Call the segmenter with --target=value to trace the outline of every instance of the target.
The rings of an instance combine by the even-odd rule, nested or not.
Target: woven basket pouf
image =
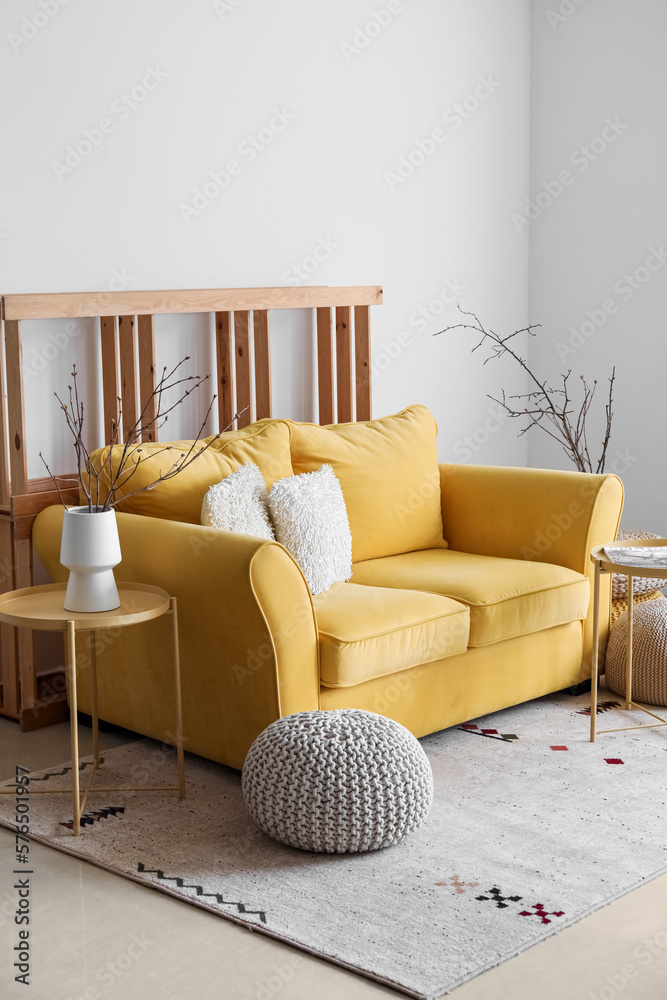
[[[633,593],[633,607],[648,601],[664,599],[664,595],[661,590],[653,589],[643,593]],[[613,598],[611,604],[611,621],[612,625],[628,608],[627,592],[625,597],[619,598]],[[654,578],[653,583],[657,582]]]
[[[267,727],[252,744],[243,767],[242,786],[245,802],[255,822],[267,835],[290,846],[313,852],[340,853],[376,850],[396,844],[403,837],[420,826],[428,816],[433,798],[433,779],[430,764],[418,740],[404,727],[389,718],[363,710],[347,709],[298,713],[279,719]]]
[[[667,706],[667,600],[654,600],[633,605],[633,631],[632,686],[633,700],[659,706]],[[626,660],[628,617],[626,610],[612,627],[606,653],[605,672],[607,686],[614,692],[625,697]]]

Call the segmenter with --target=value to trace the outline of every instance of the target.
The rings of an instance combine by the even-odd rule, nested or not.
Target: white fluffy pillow
[[[319,470],[276,480],[269,493],[269,507],[277,540],[287,548],[301,568],[313,595],[329,590],[333,583],[350,579],[352,572],[352,541],[346,507],[341,488],[331,466],[325,464]]]
[[[264,479],[260,470],[254,463],[247,463],[217,484],[210,487],[203,500],[201,515],[201,523],[222,530],[247,534],[269,539],[275,537],[268,513],[268,496]]]

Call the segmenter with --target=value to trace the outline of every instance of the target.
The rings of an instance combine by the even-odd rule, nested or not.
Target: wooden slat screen
[[[118,421],[118,408],[119,384],[117,358],[118,353],[116,317],[112,316],[100,317],[101,350],[104,426],[104,442],[109,443],[113,438]]]
[[[235,410],[234,383],[234,354],[232,336],[232,320],[230,311],[223,311],[215,313],[217,381],[219,427],[221,431],[230,426],[232,422]]]
[[[0,627],[0,653],[2,657],[2,668],[0,676],[2,683],[2,697],[0,704],[3,714],[17,718],[19,710],[19,694],[15,629],[3,623]],[[8,425],[5,415],[4,403],[7,383],[5,375],[4,348],[0,353],[0,431],[2,437],[0,444],[0,505],[8,509],[10,502],[10,467],[8,437]],[[13,530],[12,522],[7,518],[0,520],[0,555],[2,559],[0,566],[0,592],[10,591],[14,587]]]
[[[332,313],[331,308],[325,307],[316,309],[317,321],[318,399],[318,415],[320,424],[330,424],[334,422],[334,357],[332,319]]]
[[[321,424],[371,417],[369,306],[382,303],[382,289],[378,286],[348,287],[303,287],[295,288],[229,289],[170,291],[146,291],[0,296],[1,317],[4,322],[4,351],[0,361],[0,402],[6,392],[7,408],[0,407],[0,592],[32,585],[32,525],[39,512],[57,500],[58,494],[48,477],[28,479],[21,335],[21,320],[98,317],[102,365],[97,390],[103,396],[103,440],[88,443],[94,448],[110,441],[116,428],[121,441],[142,413],[142,441],[157,441],[155,400],[146,409],[157,382],[154,315],[210,312],[215,318],[216,384],[220,430],[230,425],[236,412],[245,410],[238,424],[239,428],[272,414],[270,310],[304,308],[316,311],[318,415]],[[19,719],[26,730],[67,717],[65,698],[39,698],[31,631],[0,625],[1,668],[0,713]],[[60,485],[67,504],[78,503],[78,480]],[[120,396],[123,407],[123,428],[118,428]]]
[[[371,420],[370,341],[370,306],[355,306],[354,311],[355,374],[356,402],[356,409],[355,420]]]
[[[8,377],[7,383],[8,436],[11,484],[12,494],[22,494],[28,491],[27,456],[25,444],[25,415],[21,331],[20,320],[7,320],[5,324],[5,346]],[[21,705],[29,710],[33,707],[36,695],[36,680],[34,666],[33,632],[25,629],[19,629],[15,639],[18,661]],[[14,587],[19,588],[31,586],[33,581],[31,541],[14,538],[13,551],[14,575]]]
[[[156,368],[154,319],[153,315],[140,315],[138,319],[137,337],[138,341],[140,406],[143,417],[142,442],[153,442],[158,440],[158,433],[155,425],[156,411],[156,399],[151,398],[156,386]]]
[[[264,309],[285,309],[364,305],[378,305],[382,303],[382,286],[302,286],[263,288],[142,291],[129,290],[104,294],[105,312],[116,315],[167,314]],[[98,293],[11,294],[3,297],[3,319],[45,319],[100,316],[100,297]]]
[[[122,432],[123,440],[127,442],[131,430],[136,424],[139,414],[136,360],[135,325],[135,316],[118,316],[118,332],[120,371],[120,396],[122,400]]]
[[[249,329],[249,312],[244,310],[234,313],[234,328],[236,367],[236,406],[237,412],[244,411],[238,422],[238,427],[244,427],[253,422],[252,407],[252,380]]]
[[[351,320],[351,311],[349,306],[336,307],[336,358],[337,380],[337,422],[347,422],[353,420],[353,399],[352,358],[351,354],[352,344],[350,324]]]
[[[271,365],[268,311],[264,310],[255,310],[253,314],[254,340],[255,394],[256,413],[255,418],[260,419],[272,416],[271,374]]]
[[[8,377],[7,384],[8,434],[11,486],[12,493],[27,493],[27,457],[25,447],[25,414],[23,386],[23,371],[20,321],[5,321],[5,342]]]

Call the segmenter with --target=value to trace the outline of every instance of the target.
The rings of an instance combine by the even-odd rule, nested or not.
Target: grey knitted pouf
[[[653,600],[633,606],[633,659],[632,682],[633,700],[659,706],[667,706],[667,600]],[[606,654],[605,669],[606,684],[614,692],[625,697],[628,616],[626,610],[612,626]]]
[[[391,719],[362,710],[348,709],[297,713],[275,721],[263,731],[250,748],[243,769],[242,786],[245,802],[258,827],[278,841],[308,851],[334,853],[367,851],[391,846],[424,822],[430,810],[433,794],[433,779],[430,764],[419,742],[407,729]]]

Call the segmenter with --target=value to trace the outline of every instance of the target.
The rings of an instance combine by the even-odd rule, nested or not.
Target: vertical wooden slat
[[[139,315],[138,320],[137,338],[138,342],[139,374],[140,406],[142,415],[142,442],[157,442],[158,429],[155,424],[156,414],[156,401],[153,395],[156,385],[156,370],[154,324],[154,315]]]
[[[267,310],[254,310],[253,315],[254,340],[255,395],[256,419],[272,416],[271,377],[270,339],[269,328],[269,318]]]
[[[5,337],[7,382],[9,458],[11,482],[11,492],[16,495],[25,494],[27,490],[27,460],[25,446],[25,428],[22,353],[20,321],[6,320],[5,325]]]
[[[33,708],[35,703],[37,694],[34,647],[34,638],[32,630],[22,628],[17,630],[16,643],[18,658],[20,689],[20,705],[22,711]],[[25,540],[15,540],[14,544],[15,556],[15,585],[17,589],[31,587],[33,583],[32,558],[32,542],[30,538]]]
[[[252,422],[252,379],[249,332],[249,311],[234,312],[235,353],[236,357],[236,412],[245,411],[238,419],[238,427],[244,427]]]
[[[19,711],[18,671],[15,635],[15,629],[3,623],[0,627],[0,654],[2,658],[2,711],[7,714],[17,716]],[[10,472],[8,438],[8,426],[5,415],[6,380],[5,373],[4,349],[0,349],[0,505],[10,505]],[[11,521],[3,517],[0,521],[0,594],[13,589],[14,583],[13,565],[14,561],[12,531]]]
[[[370,306],[355,306],[354,315],[355,371],[356,403],[356,421],[371,420],[371,391],[370,368]]]
[[[216,337],[217,381],[219,423],[220,432],[230,427],[235,412],[234,401],[234,387],[232,331],[231,314],[228,310],[215,313]]]
[[[18,717],[19,707],[18,672],[16,642],[16,631],[11,625],[4,624],[0,625],[0,646],[2,658],[2,709],[4,713]],[[13,561],[12,526],[9,519],[3,517],[0,521],[0,592],[4,593],[14,588],[13,573]]]
[[[351,308],[348,306],[336,307],[336,358],[337,380],[337,416],[338,422],[347,422],[353,420],[353,397],[351,347]]]
[[[112,441],[118,421],[118,405],[119,389],[117,359],[117,335],[116,316],[100,317],[103,396],[104,424],[105,443],[108,444]]]
[[[138,400],[136,362],[135,329],[135,316],[118,316],[118,328],[120,371],[122,408],[123,439],[128,440],[132,429],[136,425],[138,417]]]
[[[27,490],[27,454],[25,444],[25,415],[20,321],[5,321],[5,336],[10,473],[11,477],[11,493],[17,495],[25,494]],[[33,708],[36,696],[36,686],[33,637],[32,630],[20,629],[16,637],[21,709]],[[14,541],[14,586],[19,588],[32,586],[32,557],[30,540]]]
[[[5,415],[6,383],[4,354],[4,350],[0,350],[0,504],[8,506],[10,495],[10,470],[8,441],[9,437],[9,429]]]
[[[316,309],[317,319],[317,357],[318,379],[318,418],[320,424],[332,424],[334,420],[334,386],[332,312],[327,306]]]

